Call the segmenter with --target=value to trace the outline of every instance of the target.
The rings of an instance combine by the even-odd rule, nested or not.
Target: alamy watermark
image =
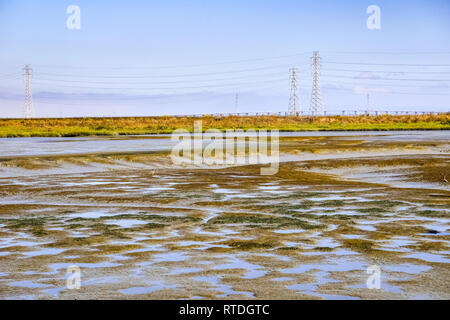
[[[369,30],[380,30],[381,28],[381,10],[379,6],[375,5],[371,5],[367,8],[366,13],[370,15],[367,19],[366,24],[366,25]]]
[[[172,133],[171,140],[179,142],[172,148],[171,157],[173,163],[178,165],[189,164],[198,166],[205,165],[211,166],[215,165],[220,166],[228,166],[252,164],[269,164],[269,166],[263,167],[260,170],[261,175],[273,175],[277,173],[279,169],[279,130],[273,130],[269,131],[265,130],[227,130],[223,131],[216,129],[209,129],[203,132],[202,127],[202,121],[194,121],[194,133],[181,129],[176,130]]]
[[[67,19],[66,21],[66,25],[69,30],[80,30],[81,28],[81,10],[79,6],[77,5],[71,5],[67,7],[66,12],[66,13],[70,15]]]
[[[366,279],[366,284],[368,289],[380,289],[381,287],[381,268],[376,265],[372,265],[367,268],[366,273],[371,275]]]
[[[73,290],[77,290],[81,288],[81,269],[76,265],[72,265],[67,268],[67,270],[66,274],[69,275],[66,281],[66,285],[68,289]]]

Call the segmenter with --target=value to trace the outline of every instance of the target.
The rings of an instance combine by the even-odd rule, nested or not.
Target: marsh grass
[[[245,224],[248,226],[255,226],[262,227],[269,226],[272,228],[278,228],[297,227],[306,230],[321,229],[325,226],[317,224],[312,224],[305,221],[294,218],[282,217],[276,217],[256,215],[232,214],[225,214],[214,218],[209,221],[208,224]]]
[[[271,116],[242,117],[232,116],[222,117],[204,116],[200,118],[188,117],[171,117],[167,116],[157,117],[92,118],[53,118],[31,119],[0,119],[0,137],[33,137],[37,136],[56,137],[123,135],[158,134],[168,134],[177,129],[193,130],[193,121],[202,119],[204,131],[210,128],[223,129],[277,129],[281,131],[308,131],[331,130],[434,130],[450,129],[450,114],[439,114],[437,115],[406,115],[396,116],[390,115],[368,116],[338,116],[316,117],[293,117]]]
[[[373,252],[374,242],[368,240],[362,239],[346,239],[342,241],[345,248],[346,247],[354,251],[356,251],[366,253],[371,253]]]
[[[315,251],[326,252],[330,252],[334,250],[333,248],[329,247],[316,247],[312,250]]]
[[[49,232],[45,228],[45,224],[50,221],[55,220],[48,217],[33,217],[31,218],[4,219],[0,220],[7,223],[9,228],[12,230],[25,230],[29,232],[36,237],[43,237],[49,235]]]
[[[423,210],[421,211],[415,212],[416,215],[433,218],[448,218],[449,216],[449,212],[447,211],[426,210]]]
[[[266,242],[246,241],[229,241],[223,243],[235,249],[243,250],[262,249],[267,249],[275,247],[275,244],[271,242]]]
[[[445,242],[426,241],[422,241],[420,244],[408,246],[408,248],[415,250],[424,251],[439,251],[448,250],[448,246],[447,245]]]
[[[371,208],[365,208],[357,209],[355,210],[361,213],[374,214],[380,213],[384,213],[388,212],[388,210],[381,208],[377,207],[373,207]]]

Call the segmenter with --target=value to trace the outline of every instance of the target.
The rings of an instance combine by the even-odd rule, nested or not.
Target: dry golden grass
[[[203,130],[211,128],[222,129],[276,129],[283,131],[351,130],[417,130],[450,129],[450,114],[439,114],[437,115],[404,115],[396,116],[390,115],[368,116],[340,116],[306,117],[261,116],[241,117],[233,116],[221,117],[205,116],[200,118],[188,117],[137,117],[115,118],[88,118],[4,119],[0,119],[0,137],[60,136],[118,135],[135,134],[147,134],[170,133],[176,129],[186,129],[192,131],[194,120],[202,120]]]

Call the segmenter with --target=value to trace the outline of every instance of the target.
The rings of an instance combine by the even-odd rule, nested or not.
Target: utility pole
[[[289,103],[289,111],[288,109],[289,114],[294,116],[297,115],[297,111],[298,101],[299,99],[297,93],[298,86],[297,83],[297,69],[298,68],[294,67],[290,69],[290,73],[291,89]]]
[[[31,85],[32,70],[29,65],[25,65],[24,69],[25,89],[24,114],[25,118],[30,118],[34,117],[34,110],[32,98]]]
[[[370,103],[369,105],[370,99],[370,95],[371,94],[367,93],[367,100],[366,111],[366,115],[369,115],[370,113],[370,107],[369,109]]]
[[[313,84],[311,98],[310,111],[312,115],[319,115],[323,113],[322,99],[320,89],[320,76],[321,62],[321,58],[318,51],[313,51],[313,57],[311,58],[312,62],[312,66]]]

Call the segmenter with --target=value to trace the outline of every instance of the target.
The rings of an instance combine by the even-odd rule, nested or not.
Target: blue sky
[[[369,107],[374,110],[450,111],[450,2],[446,0],[370,1],[157,1],[50,1],[0,0],[0,116],[21,116],[24,86],[21,68],[29,63],[33,69],[33,94],[36,116],[133,115],[185,114],[235,112],[235,95],[239,93],[238,112],[287,112],[289,96],[289,68],[295,66],[299,69],[300,103],[301,111],[309,108],[312,82],[310,60],[313,51],[318,50],[323,60],[321,83],[324,108],[331,113],[346,110],[365,110],[368,93],[370,97]],[[66,28],[67,7],[73,4],[81,8],[81,30],[70,30]],[[369,30],[366,25],[368,5],[377,4],[381,10],[381,30]]]

